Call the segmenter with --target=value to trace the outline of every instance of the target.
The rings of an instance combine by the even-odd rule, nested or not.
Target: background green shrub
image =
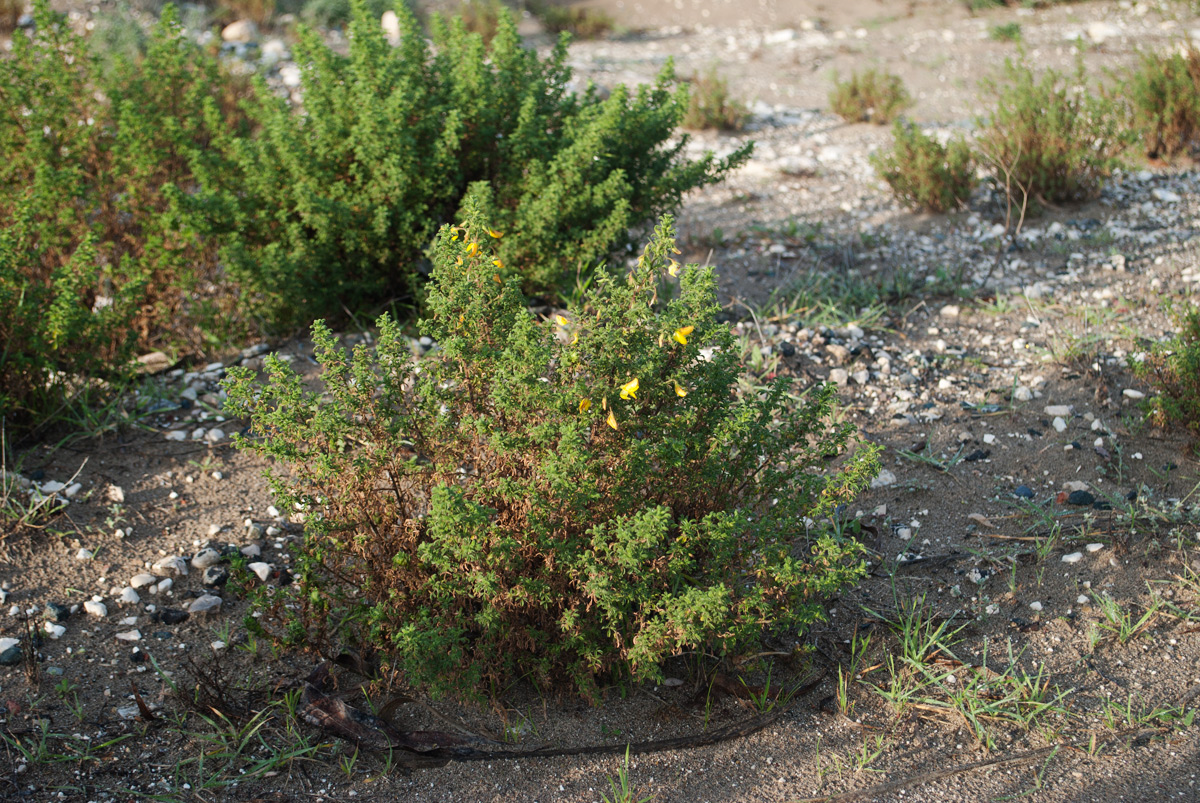
[[[1090,92],[1081,64],[1071,80],[1051,68],[1037,80],[1030,68],[1006,59],[1003,81],[983,81],[984,90],[997,99],[990,119],[981,120],[977,148],[990,164],[996,182],[1007,194],[1011,203],[1035,213],[1043,205],[1087,200],[1098,195],[1103,181],[1120,163],[1118,155],[1130,141],[1113,103]]]
[[[260,83],[249,113],[262,132],[257,138],[227,137],[219,144],[236,167],[227,177],[212,176],[211,185],[225,184],[194,201],[224,238],[229,273],[244,287],[270,324],[288,326],[416,296],[419,259],[440,224],[454,219],[469,184],[482,180],[492,187],[491,221],[505,233],[499,253],[501,275],[519,274],[528,293],[553,293],[593,269],[628,238],[629,229],[677,206],[684,192],[715,181],[749,156],[749,145],[725,159],[684,160],[682,138],[667,146],[686,108],[686,89],[672,90],[673,74],[669,64],[653,87],[616,88],[607,99],[569,93],[564,40],[545,61],[521,46],[511,15],[504,11],[490,47],[458,21],[432,20],[433,54],[411,15],[401,11],[403,40],[397,49],[386,43],[377,19],[360,2],[355,5],[349,56],[336,55],[311,31],[302,31],[295,47],[297,61],[305,65],[303,115]]]
[[[33,321],[52,308],[63,323],[55,324],[54,335],[10,325],[0,349],[4,372],[15,371],[23,378],[5,387],[9,402],[32,415],[45,405],[28,396],[30,383],[50,370],[83,370],[98,377],[119,368],[119,360],[132,346],[198,354],[231,330],[233,295],[223,288],[214,248],[194,238],[187,221],[175,214],[173,198],[196,189],[196,167],[218,168],[220,157],[210,149],[203,108],[210,103],[227,130],[237,129],[234,101],[216,66],[185,39],[169,9],[149,39],[145,56],[134,62],[118,56],[105,70],[61,17],[38,2],[34,36],[14,36],[12,56],[0,60],[0,107],[9,110],[0,120],[0,230],[12,230],[6,248],[5,289],[16,305],[16,321]],[[122,325],[118,328],[109,312],[90,318],[93,309],[108,310],[111,303]]]
[[[547,31],[554,33],[569,32],[575,39],[595,39],[604,37],[614,30],[616,22],[608,13],[600,9],[574,6],[561,6],[546,2],[531,4],[533,11],[541,20]]]
[[[0,229],[0,349],[0,417],[7,435],[21,437],[29,430],[66,412],[83,383],[121,378],[127,374],[132,341],[128,336],[129,323],[135,318],[141,298],[140,287],[125,284],[112,299],[95,295],[105,273],[98,261],[94,241],[86,238],[73,253],[48,269],[43,268],[31,219],[33,206],[26,195],[16,199],[14,213]]]
[[[743,128],[749,115],[744,104],[730,96],[727,83],[717,72],[714,65],[704,75],[695,75],[690,83],[688,106],[682,120],[683,128],[695,130],[714,129],[722,131],[735,131]]]
[[[1192,152],[1200,142],[1200,52],[1189,46],[1185,52],[1166,55],[1143,53],[1139,66],[1123,84],[1122,95],[1130,106],[1131,125],[1138,135],[1147,156],[1151,158],[1173,159],[1179,155]]]
[[[265,388],[246,370],[231,371],[229,412],[250,418],[254,439],[240,442],[286,464],[272,479],[279,498],[308,512],[302,549],[290,616],[314,639],[341,637],[386,649],[409,679],[435,693],[496,691],[525,676],[543,688],[568,683],[589,697],[608,679],[657,677],[660,661],[686,648],[740,651],[770,628],[802,628],[820,617],[819,600],[862,573],[858,545],[803,522],[823,519],[862,487],[876,467],[875,452],[866,446],[833,472],[825,460],[848,447],[852,429],[829,424],[833,386],[816,387],[798,404],[788,398],[789,380],[778,380],[760,397],[734,399],[739,364],[730,328],[719,323],[712,269],[683,268],[679,296],[660,303],[659,286],[677,269],[670,218],[663,221],[628,277],[599,276],[587,306],[557,320],[537,321],[514,280],[496,282],[497,241],[485,224],[486,186],[474,187],[461,228],[443,227],[434,246],[430,317],[420,323],[441,349],[417,364],[397,327],[385,315],[374,354],[363,345],[348,356],[322,324],[313,329],[324,386],[309,393],[286,363],[271,358]]]
[[[926,135],[913,123],[897,120],[893,127],[894,144],[890,151],[871,155],[871,162],[877,173],[891,188],[900,199],[912,208],[941,213],[960,207],[968,201],[976,183],[974,159],[966,142],[957,136],[945,146],[932,137]]]
[[[835,86],[828,98],[833,112],[849,122],[871,122],[882,125],[891,122],[912,105],[912,99],[898,76],[874,68],[860,73],[855,71],[847,81],[838,81],[835,75]]]
[[[1188,302],[1184,311],[1172,310],[1172,317],[1178,332],[1166,343],[1155,344],[1141,362],[1132,362],[1135,375],[1151,384],[1158,393],[1146,401],[1149,419],[1160,428],[1173,425],[1185,427],[1194,437],[1200,436],[1200,310]]]

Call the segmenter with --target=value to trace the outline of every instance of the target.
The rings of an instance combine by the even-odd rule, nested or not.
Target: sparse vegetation
[[[1131,126],[1140,138],[1143,149],[1148,157],[1170,160],[1182,154],[1190,154],[1200,143],[1200,51],[1189,45],[1184,51],[1164,55],[1153,53],[1143,54],[1139,65],[1124,82],[1121,93],[1130,107]]]
[[[1097,195],[1103,182],[1120,163],[1119,155],[1130,139],[1122,128],[1115,104],[1090,92],[1081,64],[1070,78],[1050,68],[1038,78],[1025,63],[1008,59],[1002,81],[988,80],[983,83],[984,90],[997,101],[989,118],[979,120],[981,129],[976,148],[992,171],[994,181],[1007,198],[1010,206],[1034,214],[1046,205],[1089,200]]]
[[[839,81],[835,75],[833,90],[828,98],[833,112],[849,122],[870,122],[880,125],[890,123],[912,104],[912,99],[898,76],[874,68],[861,72],[854,72],[847,81]]]
[[[533,5],[533,11],[542,21],[546,29],[553,33],[569,32],[576,39],[584,40],[602,38],[613,32],[616,22],[607,12],[596,8],[573,6],[561,6],[545,2]]]
[[[1151,421],[1159,427],[1179,426],[1200,437],[1200,310],[1185,301],[1185,307],[1172,310],[1172,316],[1177,330],[1172,338],[1163,343],[1155,344],[1141,359],[1132,363],[1134,371],[1139,377],[1153,385],[1157,392],[1147,400],[1146,408]]]
[[[872,154],[871,161],[877,173],[892,189],[900,199],[912,208],[941,213],[961,207],[969,200],[976,183],[974,160],[969,147],[963,139],[957,137],[944,145],[933,137],[925,134],[914,124],[898,120],[893,127],[894,144],[891,150],[880,154]]]
[[[1009,22],[996,24],[990,27],[988,32],[990,38],[996,41],[1014,42],[1020,42],[1022,38],[1022,32],[1021,25],[1016,22]]]
[[[703,76],[694,76],[690,83],[688,106],[681,123],[684,128],[695,130],[714,129],[722,131],[739,131],[745,124],[749,112],[743,104],[730,96],[727,82],[717,72],[714,65]]]

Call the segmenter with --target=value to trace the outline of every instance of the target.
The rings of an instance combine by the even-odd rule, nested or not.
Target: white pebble
[[[218,610],[221,606],[222,602],[221,598],[210,594],[206,594],[197,598],[190,604],[188,609],[189,613],[203,613]]]
[[[1059,433],[1061,433],[1065,431],[1067,427],[1065,420],[1061,417],[1054,417],[1052,424],[1055,430]]]
[[[134,589],[142,588],[153,584],[157,579],[154,575],[146,573],[141,573],[131,578],[129,582],[129,586]]]
[[[1086,604],[1089,602],[1088,596],[1082,594],[1077,597],[1076,603],[1081,605]]]
[[[1069,405],[1051,405],[1044,408],[1044,412],[1047,416],[1058,417],[1062,417],[1069,416],[1074,408]]]
[[[263,583],[267,582],[271,572],[272,567],[268,564],[264,562],[255,562],[249,564],[248,568],[256,574]]]
[[[115,635],[115,638],[122,641],[131,642],[141,640],[141,633],[136,629],[128,631],[120,632]]]
[[[173,586],[173,580],[170,578],[163,578],[158,583],[153,593],[159,594],[160,593],[164,593],[170,590]]]
[[[66,633],[66,629],[64,626],[48,621],[44,625],[44,629],[51,639],[57,640]]]
[[[135,604],[140,602],[140,595],[131,587],[126,587],[120,592],[119,601],[123,604]]]
[[[1145,393],[1134,389],[1128,388],[1123,390],[1123,396],[1133,400],[1139,400],[1145,397]]]
[[[108,612],[107,607],[104,603],[90,599],[83,604],[83,609],[90,615],[99,618],[106,617]]]
[[[1079,562],[1083,556],[1082,552],[1072,552],[1074,553],[1065,554],[1061,557],[1062,562],[1071,564]]]
[[[181,442],[185,440],[187,436],[185,432],[181,430],[176,430],[165,433],[165,438],[169,441]]]
[[[81,548],[76,555],[77,559],[82,561],[91,560],[95,555],[89,550],[85,548]]]
[[[1029,604],[1030,608],[1035,611],[1039,611],[1043,610],[1043,605],[1040,601],[1036,601]]]
[[[1089,552],[1096,552],[1104,548],[1104,544],[1100,543],[1090,543],[1086,545],[1086,550]]]

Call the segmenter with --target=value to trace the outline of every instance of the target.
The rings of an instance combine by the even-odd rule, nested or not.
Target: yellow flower
[[[586,413],[590,409],[591,403],[590,399],[585,398],[580,401],[579,408],[579,413]]]
[[[456,265],[461,266],[463,265],[463,261],[462,256],[458,257],[456,261]]]
[[[570,345],[577,344],[579,339],[579,335],[578,331],[574,331],[570,341]]]
[[[555,320],[557,324],[564,327],[568,326],[570,322],[567,318],[560,314],[555,314]]]
[[[636,392],[639,388],[639,381],[636,377],[621,387],[620,397],[625,400],[632,398],[636,399]]]
[[[679,264],[674,260],[670,258],[669,263],[668,272],[671,277],[677,277],[679,272]]]
[[[688,391],[677,382],[674,385],[675,393],[681,398],[687,395]]]
[[[644,263],[644,255],[639,255],[636,262],[636,266],[640,268]]]
[[[673,253],[678,254],[676,255],[681,254],[681,252],[678,248],[673,246],[672,249],[671,249]]]
[[[479,245],[475,242],[471,242],[468,246],[467,251],[467,256],[472,258],[478,255],[480,251]]]
[[[493,277],[493,281],[497,283],[499,285],[503,286],[503,281],[499,275],[494,273]]]
[[[491,238],[498,240],[504,236],[504,232],[500,231],[496,231],[495,229],[488,229],[488,233],[493,237]]]
[[[617,430],[618,426],[615,416],[612,410],[610,410],[607,419],[607,423],[612,429]]]
[[[694,330],[694,326],[689,325],[676,330],[673,335],[673,339],[682,345],[687,345],[688,341],[687,339],[689,335],[691,335]]]
[[[503,264],[501,260],[499,259],[495,259],[494,261],[493,259],[493,264],[498,268],[503,268]]]

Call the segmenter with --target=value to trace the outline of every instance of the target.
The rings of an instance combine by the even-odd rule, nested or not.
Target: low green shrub
[[[1090,92],[1081,63],[1072,79],[1050,68],[1037,80],[1031,69],[1008,59],[1002,81],[986,80],[982,86],[996,101],[991,117],[979,120],[980,130],[976,148],[990,165],[996,183],[1012,204],[1034,214],[1046,205],[1087,200],[1098,195],[1103,182],[1120,163],[1118,156],[1130,142],[1114,103]]]
[[[834,77],[834,88],[830,94],[829,101],[833,112],[849,122],[870,122],[882,125],[891,122],[912,105],[912,99],[898,76],[873,68],[860,73],[855,71],[849,80],[843,82]]]
[[[1010,42],[1020,42],[1022,38],[1022,32],[1021,25],[1016,22],[1009,22],[990,26],[989,31],[989,36],[992,40]]]
[[[98,296],[105,272],[98,260],[94,240],[86,239],[61,262],[43,270],[30,268],[40,264],[39,243],[30,220],[33,207],[27,192],[17,199],[13,215],[0,230],[0,348],[0,420],[7,435],[19,439],[31,429],[62,416],[83,382],[120,378],[127,374],[133,341],[128,336],[129,325],[136,315],[141,297],[140,288],[127,285],[117,291],[116,298]]]
[[[188,222],[175,214],[173,198],[196,189],[196,168],[217,169],[221,159],[209,149],[204,107],[209,104],[228,113],[223,125],[235,127],[234,100],[215,65],[186,40],[169,8],[148,42],[145,54],[134,61],[118,56],[105,68],[61,16],[36,3],[34,35],[14,37],[12,55],[0,60],[0,107],[12,112],[0,116],[0,230],[9,230],[3,279],[14,315],[0,349],[3,373],[15,371],[20,378],[5,381],[6,405],[25,412],[17,417],[30,422],[55,402],[57,390],[45,388],[50,371],[105,375],[134,346],[195,354],[215,346],[214,339],[233,332],[232,296],[223,286],[214,248],[196,239]],[[51,332],[30,324],[53,310],[57,322]]]
[[[533,4],[533,11],[541,20],[547,31],[554,33],[568,32],[576,39],[595,39],[602,38],[613,32],[616,24],[612,16],[600,9],[584,7],[554,5],[549,3]]]
[[[945,146],[910,122],[896,121],[893,127],[894,144],[891,151],[871,155],[871,162],[877,173],[903,202],[913,208],[938,213],[946,212],[960,207],[968,201],[976,183],[974,159],[969,147],[961,137],[956,137]]]
[[[1147,157],[1172,160],[1181,154],[1190,154],[1200,143],[1200,51],[1189,46],[1185,52],[1166,55],[1147,53],[1142,55],[1140,64],[1123,83],[1121,95],[1129,105],[1131,117],[1130,126],[1137,132]]]
[[[737,348],[728,326],[719,323],[713,270],[676,264],[671,221],[665,217],[629,276],[599,275],[586,306],[541,322],[530,313],[515,278],[500,281],[494,266],[502,243],[486,223],[487,186],[475,185],[459,227],[442,227],[432,251],[433,284],[422,329],[440,348],[419,360],[389,317],[380,318],[377,345],[345,353],[320,322],[313,329],[322,387],[310,392],[286,363],[270,357],[265,387],[247,370],[230,371],[228,413],[250,419],[251,435],[238,443],[281,462],[271,479],[280,505],[304,510],[306,535],[298,550],[296,584],[275,594],[276,608],[292,635],[322,644],[343,639],[384,650],[409,680],[435,693],[494,694],[523,677],[545,689],[566,685],[593,699],[606,681],[660,677],[660,661],[685,649],[735,653],[751,647],[766,630],[801,629],[821,617],[820,601],[862,574],[859,545],[820,525],[839,505],[850,501],[877,467],[875,450],[863,445],[835,469],[828,461],[851,445],[851,427],[829,423],[834,387],[814,386],[798,404],[789,397],[789,380],[776,380],[760,397],[736,398]],[[678,273],[681,290],[669,300],[660,287]]]
[[[1151,422],[1160,427],[1179,426],[1190,432],[1193,437],[1200,437],[1200,310],[1188,302],[1184,311],[1172,310],[1171,315],[1177,331],[1169,341],[1154,345],[1141,361],[1134,361],[1131,365],[1136,376],[1152,385],[1157,393],[1146,400],[1146,409]]]
[[[744,104],[730,96],[727,83],[717,72],[714,65],[704,75],[695,75],[690,83],[688,106],[682,120],[682,126],[687,129],[696,130],[714,129],[722,131],[735,131],[743,128],[749,115]]]
[[[684,192],[715,181],[749,157],[750,145],[723,159],[685,160],[686,139],[672,139],[686,107],[686,89],[675,90],[669,63],[655,85],[632,91],[619,86],[603,101],[592,90],[580,96],[568,91],[565,40],[544,60],[521,45],[512,16],[505,12],[489,47],[460,22],[432,18],[433,51],[411,15],[399,8],[403,36],[399,47],[388,46],[377,19],[356,1],[348,56],[337,55],[313,31],[301,31],[294,50],[304,69],[302,114],[260,82],[248,112],[262,132],[256,138],[226,137],[219,144],[235,166],[226,176],[210,176],[207,194],[191,199],[193,213],[207,215],[213,234],[222,238],[227,267],[268,323],[287,327],[418,296],[419,263],[439,224],[455,219],[468,186],[480,180],[491,185],[494,204],[488,216],[505,235],[500,245],[498,274],[521,276],[526,292],[552,294],[591,271],[617,248],[628,244],[629,230],[678,205]]]
[[[299,17],[309,24],[324,28],[344,28],[349,24],[353,16],[353,12],[351,0],[306,0],[300,12]],[[368,12],[374,19],[379,20],[384,12],[395,7],[393,0],[368,0],[367,5]]]

